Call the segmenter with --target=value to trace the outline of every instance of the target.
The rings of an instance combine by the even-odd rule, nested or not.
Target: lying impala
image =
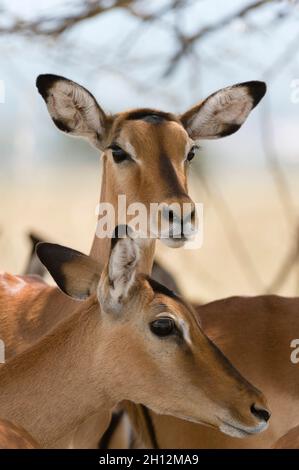
[[[126,194],[128,204],[138,201],[148,206],[150,202],[176,202],[183,203],[190,200],[186,193],[187,188],[186,177],[188,163],[194,156],[198,139],[220,137],[235,132],[245,120],[251,110],[259,101],[265,93],[265,85],[260,82],[250,82],[227,88],[212,95],[201,103],[180,116],[148,109],[132,111],[111,116],[106,115],[89,92],[72,81],[52,75],[43,75],[37,81],[38,88],[46,102],[50,113],[56,125],[62,130],[70,134],[88,138],[95,146],[103,151],[103,178],[100,202],[112,202],[116,209],[118,193]],[[63,311],[65,317],[71,314],[73,306],[58,292],[46,287],[41,282],[36,282],[32,290],[32,283],[22,285],[27,298],[14,298],[14,302],[19,302],[18,307],[1,319],[1,332],[5,337],[7,358],[27,349],[61,320]],[[95,237],[91,255],[103,265],[106,261],[110,240]],[[140,269],[147,273],[151,271],[155,242],[151,239],[143,253]],[[7,276],[3,281],[15,289],[19,288],[21,280]],[[169,242],[177,243],[175,239]]]
[[[203,333],[191,308],[181,299],[145,275],[137,273],[139,254],[138,241],[127,237],[114,240],[109,263],[101,275],[98,265],[93,259],[78,252],[61,246],[44,243],[37,248],[38,255],[63,291],[70,296],[73,315],[60,324],[54,331],[31,348],[13,359],[0,369],[0,416],[22,426],[46,448],[62,446],[65,438],[85,419],[95,414],[101,414],[102,433],[107,428],[112,408],[123,399],[143,404],[159,413],[169,414],[185,419],[210,425],[227,433],[243,435],[258,433],[266,429],[270,415],[263,395],[243,378],[208,338]],[[10,289],[14,289],[14,298],[27,301],[26,286],[18,281],[12,286],[2,284],[1,298],[5,306],[5,298]],[[36,295],[42,297],[44,293],[37,289]],[[29,282],[31,289],[35,291],[35,284]],[[7,307],[13,308],[13,297]],[[29,301],[34,301],[34,293]]]

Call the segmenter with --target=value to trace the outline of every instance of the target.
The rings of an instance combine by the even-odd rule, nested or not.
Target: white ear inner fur
[[[112,253],[112,258],[109,263],[109,278],[114,284],[114,289],[111,290],[111,294],[116,301],[121,297],[126,297],[135,280],[136,267],[139,257],[139,249],[136,243],[131,238],[126,238],[118,242]],[[128,263],[131,263],[130,267],[128,269]]]
[[[191,119],[187,127],[200,131],[200,129],[210,129],[210,133],[217,132],[219,126],[231,123],[241,125],[245,120],[251,111],[253,104],[253,99],[248,92],[247,87],[230,87],[232,88],[222,90],[218,92],[213,96],[209,97],[199,110]]]

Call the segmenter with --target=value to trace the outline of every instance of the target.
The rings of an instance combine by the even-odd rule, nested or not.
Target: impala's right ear
[[[55,125],[62,131],[71,135],[86,138],[96,147],[102,150],[105,146],[105,142],[110,121],[111,121],[100,107],[92,94],[82,86],[70,80],[60,76],[48,74],[39,75],[36,81],[36,85],[39,92],[45,101],[50,115]]]
[[[259,81],[251,81],[238,84],[219,90],[211,95],[202,102],[196,105],[180,116],[182,123],[190,136],[193,140],[202,139],[213,139],[223,137],[232,134],[238,130],[246,120],[252,109],[256,106],[266,93],[266,83]]]
[[[96,292],[100,277],[100,272],[98,263],[93,259],[75,250],[56,244],[42,242],[37,245],[36,252],[38,257],[47,269],[60,289],[69,296],[77,300],[85,300],[92,294]]]

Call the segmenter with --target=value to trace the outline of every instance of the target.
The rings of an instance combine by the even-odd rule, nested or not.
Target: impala
[[[182,215],[183,211],[169,209],[173,203],[180,207],[189,202],[190,214],[185,214],[185,218],[195,223],[193,204],[187,193],[187,172],[189,164],[196,154],[200,139],[213,139],[232,134],[239,129],[251,111],[265,94],[266,88],[265,83],[257,81],[246,82],[222,89],[210,96],[181,115],[177,115],[153,109],[137,109],[112,115],[105,113],[91,93],[77,83],[60,76],[47,74],[38,76],[37,87],[45,101],[52,120],[59,129],[69,135],[86,138],[93,145],[102,152],[103,166],[103,176],[101,188],[100,204],[111,203],[118,213],[118,195],[125,195],[127,206],[137,203],[142,203],[150,215],[150,203],[157,203],[165,207],[161,215],[170,223],[169,236],[162,239],[164,243],[174,247],[182,246],[188,239],[190,232],[185,233]],[[109,237],[101,238],[95,235],[90,255],[99,261],[102,267],[107,261],[110,243]],[[150,274],[152,266],[156,240],[150,238],[144,249],[140,270]],[[182,232],[180,237],[172,237],[174,233]],[[147,225],[151,228],[151,219]]]
[[[7,449],[36,449],[40,447],[39,445],[31,436],[27,431],[19,426],[17,426],[10,422],[9,421],[0,419],[0,450]]]
[[[197,308],[197,314],[200,319],[204,331],[236,366],[240,372],[263,391],[267,397],[272,413],[271,421],[267,430],[259,436],[253,436],[243,439],[236,439],[209,428],[149,412],[151,417],[157,445],[162,448],[270,448],[283,435],[299,424],[299,364],[294,364],[291,360],[291,354],[293,350],[291,346],[293,339],[299,337],[299,298],[288,298],[276,296],[259,296],[257,297],[234,297],[215,301]],[[143,420],[132,406],[132,420],[147,446],[153,446],[153,442]]]
[[[215,93],[183,114],[179,116],[150,109],[136,110],[111,116],[104,113],[92,95],[83,87],[67,79],[52,75],[41,75],[37,81],[37,86],[46,103],[51,116],[58,128],[72,135],[85,137],[103,152],[103,176],[100,202],[112,202],[117,209],[117,197],[120,193],[126,195],[128,204],[138,201],[148,205],[151,201],[183,203],[190,200],[186,194],[187,188],[186,176],[188,164],[195,155],[198,140],[221,137],[235,132],[245,120],[250,112],[265,94],[265,84],[261,82],[249,82],[226,88]],[[45,286],[39,281],[32,278],[31,283],[27,283],[20,278],[13,278],[8,275],[1,282],[14,288],[7,291],[13,302],[18,303],[18,308],[6,310],[7,314],[1,318],[1,333],[5,340],[7,358],[24,351],[57,324],[63,316],[71,315],[74,306],[58,291]],[[110,239],[102,239],[95,236],[91,256],[97,260],[102,268],[106,261],[110,243]],[[150,239],[142,253],[140,270],[150,274],[156,242]],[[13,290],[21,287],[23,296],[14,297]],[[169,240],[169,243],[180,245],[181,241]],[[91,420],[96,427],[96,420]]]
[[[66,436],[89,417],[101,415],[101,433],[105,430],[110,420],[111,411],[121,400],[128,400],[145,405],[158,413],[170,414],[188,420],[205,423],[228,433],[242,436],[260,432],[267,428],[270,415],[263,395],[242,377],[202,331],[192,308],[181,299],[145,275],[137,272],[139,257],[139,241],[129,238],[115,238],[108,264],[101,274],[97,262],[81,253],[62,246],[45,243],[39,245],[37,251],[39,257],[63,291],[71,297],[72,314],[47,336],[23,353],[14,358],[0,369],[0,412],[2,417],[22,426],[46,448],[62,446]],[[15,298],[23,297],[24,284],[13,290]],[[1,296],[4,300],[8,286],[2,288]],[[37,288],[37,297],[44,294]],[[35,285],[29,283],[33,291]]]

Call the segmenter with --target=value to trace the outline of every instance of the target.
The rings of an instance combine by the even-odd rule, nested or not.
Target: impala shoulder
[[[11,274],[3,271],[0,275],[0,292],[2,295],[11,293],[15,295],[24,291],[28,292],[28,290],[33,291],[43,289],[49,287],[39,276],[30,275],[26,276],[20,276]]]

